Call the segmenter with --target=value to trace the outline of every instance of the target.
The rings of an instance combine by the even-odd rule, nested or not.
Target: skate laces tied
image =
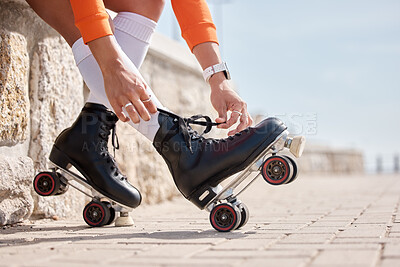
[[[104,131],[103,134],[100,134],[101,139],[104,141],[103,152],[109,159],[107,160],[110,160],[114,166],[116,170],[116,172],[119,172],[116,161],[115,160],[115,150],[120,148],[119,147],[119,142],[118,137],[116,133],[116,124],[115,124],[111,126],[106,124],[102,124],[104,125],[100,128]],[[112,137],[111,141],[113,148],[113,156],[110,155],[108,149],[108,137],[111,132]],[[121,174],[123,179],[127,179],[126,178],[125,176]]]
[[[199,114],[192,116],[188,118],[183,118],[177,115],[170,112],[164,110],[158,109],[158,111],[166,114],[172,117],[177,120],[179,130],[183,134],[185,142],[191,153],[193,153],[191,143],[192,140],[200,139],[202,140],[206,138],[203,135],[211,131],[212,127],[221,124],[221,123],[212,122],[211,117]],[[191,127],[190,124],[194,124],[204,126],[206,127],[204,131],[200,134]],[[201,119],[205,119],[205,121],[198,121]]]

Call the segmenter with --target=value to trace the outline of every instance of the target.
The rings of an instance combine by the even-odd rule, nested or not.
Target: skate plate
[[[50,161],[51,167],[51,172],[42,172],[37,175],[34,180],[34,188],[37,193],[42,196],[59,195],[65,193],[70,186],[92,199],[91,200],[84,209],[83,216],[86,223],[90,226],[98,226],[111,225],[115,220],[115,226],[133,226],[133,221],[129,214],[133,209],[115,201],[115,200],[105,196],[93,188],[84,177],[68,169],[62,168]],[[90,194],[75,184],[77,183],[90,190]],[[120,213],[118,217],[116,218],[116,213]]]

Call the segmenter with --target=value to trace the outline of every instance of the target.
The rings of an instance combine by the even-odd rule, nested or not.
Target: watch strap
[[[209,80],[212,76],[213,75],[219,72],[224,72],[225,75],[228,80],[230,79],[230,76],[228,68],[226,62],[221,62],[223,63],[216,64],[211,66],[207,68],[203,71],[203,76],[206,82],[209,83]]]

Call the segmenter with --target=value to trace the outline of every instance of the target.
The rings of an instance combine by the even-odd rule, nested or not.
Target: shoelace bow
[[[170,112],[164,110],[158,109],[159,111],[168,115],[172,117],[177,121],[180,132],[182,133],[184,137],[185,143],[191,152],[193,153],[191,143],[192,139],[200,139],[202,140],[206,138],[202,136],[209,132],[212,128],[212,127],[220,124],[222,123],[217,123],[213,122],[209,116],[201,115],[202,114],[192,116],[189,118],[183,118],[177,115]],[[190,124],[195,124],[199,125],[204,126],[206,127],[204,131],[200,134],[191,127]],[[201,119],[205,119],[205,121],[198,121]],[[210,139],[213,140],[215,139]]]

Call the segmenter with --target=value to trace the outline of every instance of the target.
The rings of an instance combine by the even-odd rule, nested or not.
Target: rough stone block
[[[1,155],[0,156],[0,225],[10,224],[18,222],[28,218],[31,214],[33,209],[33,200],[30,192],[31,188],[33,173],[33,163],[31,159],[27,157],[5,157]]]
[[[28,87],[29,65],[29,59],[27,49],[27,42],[24,36],[17,33],[2,30],[0,33],[0,145],[13,145],[25,141],[29,134],[29,110]]]

